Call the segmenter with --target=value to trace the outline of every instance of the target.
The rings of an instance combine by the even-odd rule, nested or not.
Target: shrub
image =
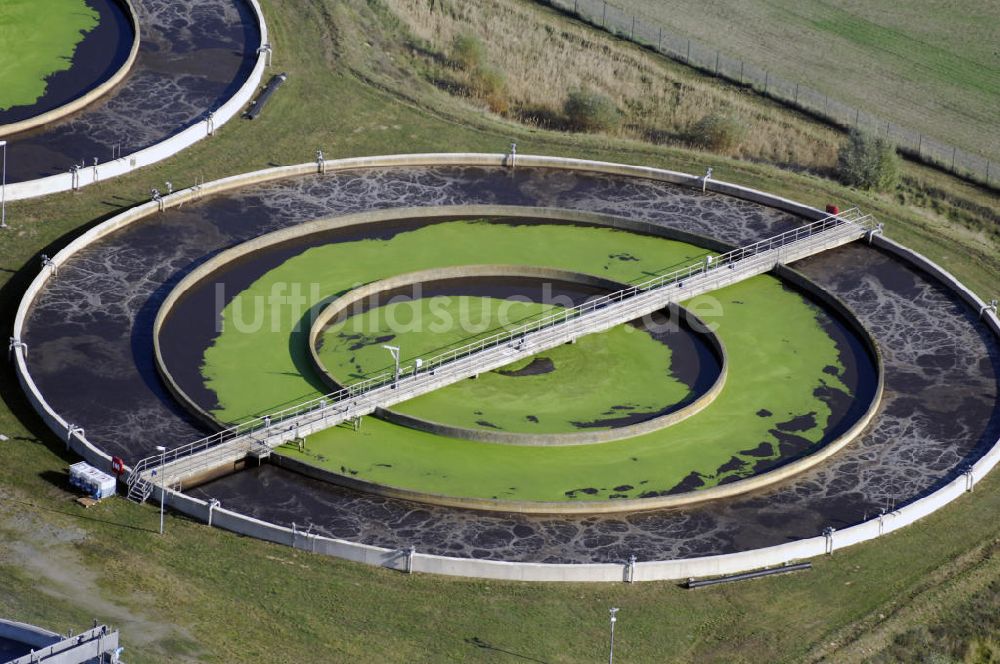
[[[848,185],[870,190],[885,191],[895,186],[899,178],[899,159],[894,146],[888,139],[870,134],[852,130],[847,140],[838,151],[838,174],[842,181]]]
[[[568,125],[573,129],[580,131],[605,131],[613,129],[619,125],[621,117],[618,109],[610,98],[600,93],[589,90],[578,89],[570,92],[563,109]]]
[[[484,100],[493,112],[504,113],[508,110],[507,93],[507,84],[505,74],[496,68],[483,66],[476,69],[471,76],[471,88],[475,95]]]
[[[474,35],[467,33],[462,33],[455,37],[452,44],[450,59],[455,66],[468,71],[472,71],[482,66],[485,60],[485,48],[481,40]]]
[[[747,128],[734,118],[716,114],[712,114],[704,117],[693,126],[690,132],[690,139],[693,144],[699,147],[716,152],[728,152],[737,146],[746,138]]]

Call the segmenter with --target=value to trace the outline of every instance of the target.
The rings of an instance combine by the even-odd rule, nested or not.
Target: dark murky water
[[[209,111],[216,109],[237,91],[252,70],[260,37],[252,10],[244,0],[133,0],[140,22],[140,52],[127,80],[109,96],[68,119],[8,138],[7,182],[13,183],[66,172],[76,163],[91,166],[95,157],[102,163],[111,160],[113,149],[126,155],[155,144],[191,125],[206,118]]]
[[[864,435],[824,465],[770,491],[695,508],[609,517],[558,519],[480,513],[428,507],[355,493],[268,466],[220,479],[193,492],[201,497],[217,497],[229,508],[278,523],[310,524],[325,534],[388,547],[416,546],[423,552],[525,561],[622,561],[632,553],[645,560],[725,553],[816,535],[828,524],[840,528],[857,522],[888,504],[910,501],[955,476],[964,463],[981,455],[1000,435],[997,383],[1000,360],[997,344],[971,311],[939,284],[860,242],[795,264],[795,268],[845,302],[877,339],[886,363],[887,391],[878,419]],[[553,206],[616,214],[708,235],[732,244],[743,244],[795,227],[796,217],[755,204],[650,181],[559,171],[452,168],[351,172],[254,187],[162,214],[104,240],[67,263],[37,301],[26,330],[33,376],[51,404],[70,421],[85,427],[90,441],[133,462],[164,441],[184,443],[204,433],[168,398],[153,369],[151,327],[159,304],[182,275],[218,251],[268,231],[331,214],[398,206],[485,203]]]
[[[14,660],[28,654],[33,650],[30,646],[20,642],[0,637],[0,662],[6,662]]]

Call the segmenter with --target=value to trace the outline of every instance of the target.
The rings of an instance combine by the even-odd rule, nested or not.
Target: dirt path
[[[75,606],[85,605],[95,619],[121,630],[121,638],[127,652],[130,646],[143,649],[161,650],[164,643],[175,641],[194,642],[192,635],[183,628],[160,622],[138,607],[155,605],[155,598],[123,589],[113,596],[100,585],[100,572],[89,565],[75,547],[89,538],[86,531],[67,522],[68,518],[49,513],[0,489],[0,561],[14,566],[32,578],[38,592],[59,601]],[[71,628],[78,631],[90,625],[42,625],[55,631]],[[172,662],[195,662],[199,661],[171,655]]]

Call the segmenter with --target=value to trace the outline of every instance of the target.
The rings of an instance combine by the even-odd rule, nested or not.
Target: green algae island
[[[76,48],[86,35],[98,25],[100,14],[83,0],[47,0],[44,4],[34,0],[4,0],[0,5],[0,82],[0,112],[14,107],[34,104],[46,93],[48,76],[70,68]]]
[[[672,350],[636,328],[624,324],[603,333],[581,337],[576,344],[556,348],[499,369],[393,406],[397,412],[468,429],[490,429],[525,434],[569,433],[579,430],[579,423],[594,419],[655,413],[684,400],[692,391],[670,373]],[[443,297],[392,303],[327,328],[319,356],[339,384],[345,385],[389,369],[381,340],[388,330],[407,356],[428,357],[435,352],[470,342],[469,330],[481,330],[483,337],[500,330],[503,326],[560,309],[550,305],[489,298]],[[596,421],[591,428],[611,428]]]
[[[526,447],[446,437],[368,417],[358,431],[344,425],[310,435],[304,449],[284,445],[277,453],[342,476],[416,492],[485,499],[557,502],[653,497],[686,489],[704,489],[753,475],[758,462],[779,462],[788,430],[807,449],[821,444],[831,410],[820,394],[831,389],[849,396],[837,345],[823,327],[821,309],[771,275],[761,275],[683,304],[697,312],[709,304],[721,306],[725,315],[711,321],[730,358],[727,387],[708,409],[666,428],[614,442],[556,447]],[[445,222],[397,234],[390,240],[371,239],[315,246],[285,261],[245,289],[223,310],[224,329],[204,353],[201,371],[205,385],[219,400],[212,413],[221,422],[236,422],[321,395],[328,389],[309,367],[308,322],[332,297],[401,272],[465,264],[538,265],[597,275],[630,284],[705,259],[703,247],[615,229],[543,224],[520,226],[474,220]],[[631,413],[654,412],[685,397],[688,389],[671,375],[671,352],[640,331],[620,327],[543,354],[556,370],[520,375],[524,361],[395,406],[398,412],[466,428],[540,434],[575,430],[572,423],[628,403]],[[427,326],[400,335],[398,324],[428,314],[429,301],[379,307],[326,328],[319,353],[331,375],[343,385],[389,369],[384,343],[404,345],[403,362],[461,341],[463,334],[454,328],[443,331]],[[613,348],[620,366],[589,376],[590,390],[578,390],[583,365]],[[303,285],[300,307],[273,296],[278,286]],[[487,317],[500,305],[485,298],[474,298],[470,310]],[[542,306],[523,304],[512,318],[544,313]],[[308,283],[322,284],[320,291],[304,296]]]

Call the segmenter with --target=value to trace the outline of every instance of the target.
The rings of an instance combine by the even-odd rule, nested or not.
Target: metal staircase
[[[138,503],[141,503],[148,499],[153,490],[153,484],[142,477],[140,473],[131,472],[127,479],[128,492],[127,495],[128,500]]]

